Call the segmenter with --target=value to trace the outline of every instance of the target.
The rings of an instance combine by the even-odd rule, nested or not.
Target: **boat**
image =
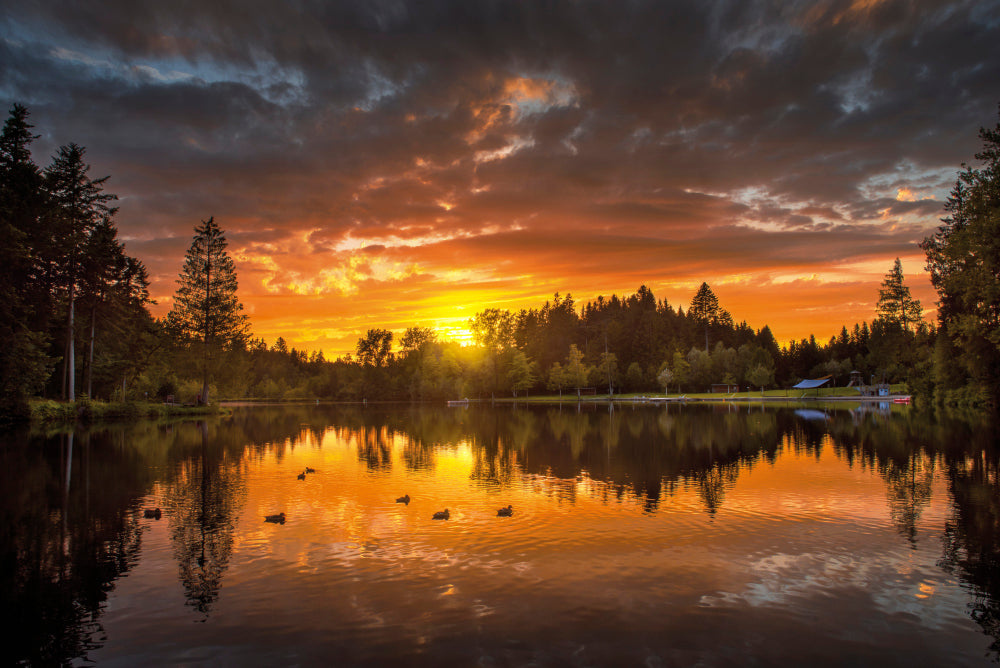
[[[893,403],[898,404],[910,404],[912,399],[911,396],[904,396],[898,397],[893,398]]]
[[[466,398],[467,399],[453,400],[448,400],[447,403],[448,406],[468,406],[470,400]]]

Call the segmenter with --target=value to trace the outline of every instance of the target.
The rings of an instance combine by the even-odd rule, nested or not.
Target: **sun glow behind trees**
[[[680,390],[698,391],[713,383],[786,386],[805,376],[829,375],[838,379],[851,370],[931,388],[934,380],[927,367],[935,333],[920,321],[920,307],[903,281],[902,262],[897,259],[867,313],[876,317],[824,342],[812,335],[779,348],[768,325],[757,329],[742,321],[737,323],[707,282],[701,282],[686,312],[642,284],[634,294],[599,296],[580,305],[572,296],[556,294],[542,306],[512,307],[530,298],[536,288],[524,288],[531,275],[511,277],[521,290],[505,295],[500,284],[452,286],[465,300],[459,309],[438,294],[428,299],[418,287],[396,291],[394,321],[368,330],[351,352],[358,354],[331,362],[334,356],[294,345],[299,327],[288,327],[270,348],[263,337],[247,341],[236,286],[236,266],[227,253],[221,231],[211,218],[200,227],[183,268],[173,310],[147,350],[166,347],[154,362],[128,361],[133,369],[142,368],[141,386],[147,395],[171,395],[183,383],[190,384],[191,366],[199,366],[202,402],[211,396],[283,398],[324,397],[342,399],[436,399],[469,395],[482,396],[587,386],[611,393],[651,391],[675,383]],[[448,309],[454,334],[471,337],[477,345],[464,347],[419,321],[420,307]],[[49,296],[73,323],[73,290],[63,297],[63,274],[57,274],[48,289]],[[384,298],[388,287],[376,279],[357,292],[353,312],[370,318],[364,307],[374,291]],[[112,232],[95,223],[91,232],[106,256],[121,251]],[[456,313],[492,296],[493,304],[458,321]],[[207,369],[218,360],[220,393],[211,391]],[[739,277],[725,288],[756,288],[760,299],[769,294]],[[69,345],[66,378],[73,385],[74,348]],[[199,364],[192,363],[192,336],[199,341]],[[92,297],[103,299],[98,272]],[[48,178],[54,202],[60,192]],[[98,208],[96,213],[110,218],[115,212]],[[60,158],[73,154],[73,145],[60,152]],[[70,269],[87,264],[80,260],[69,263]],[[79,338],[70,325],[71,342]],[[204,284],[209,294],[198,298]]]

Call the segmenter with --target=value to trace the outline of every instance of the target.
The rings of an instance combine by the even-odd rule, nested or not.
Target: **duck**
[[[450,516],[449,510],[447,508],[443,511],[435,512],[432,519],[437,520],[448,520]]]
[[[303,473],[298,474],[297,479],[300,480],[305,480],[306,476],[306,472],[301,472]]]
[[[508,505],[506,508],[502,508],[498,509],[497,514],[498,517],[511,517],[513,513],[512,505]]]
[[[159,507],[154,509],[144,509],[144,518],[151,519],[155,519],[159,520],[161,517],[161,511]]]
[[[410,501],[410,496],[407,494],[404,496],[396,499],[396,503],[400,503],[407,504],[407,506]]]
[[[265,516],[265,522],[284,524],[285,522],[285,512],[280,512],[280,513],[272,515]]]
[[[314,473],[317,471],[316,470],[310,467],[306,467],[304,473]]]

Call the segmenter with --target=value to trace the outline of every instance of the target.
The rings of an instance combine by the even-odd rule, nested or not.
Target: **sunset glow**
[[[672,306],[686,308],[701,281],[709,282],[723,307],[756,330],[768,324],[781,343],[815,334],[820,341],[873,316],[880,282],[898,256],[913,294],[933,320],[936,302],[917,243],[936,229],[958,169],[977,149],[976,129],[994,121],[1000,86],[996,4],[956,3],[941,12],[886,0],[857,2],[693,4],[534,3],[448,3],[429,11],[417,4],[337,3],[318,15],[289,13],[280,4],[251,2],[230,15],[223,8],[146,8],[142,2],[71,10],[47,1],[12,7],[0,26],[6,70],[0,78],[0,100],[25,103],[39,132],[34,159],[42,165],[61,143],[85,144],[93,176],[111,175],[106,188],[120,196],[117,224],[128,250],[150,269],[155,316],[169,311],[183,255],[195,225],[212,215],[226,232],[254,336],[334,357],[350,352],[369,328],[431,327],[442,337],[469,343],[468,319],[485,308],[538,308],[556,293],[571,294],[579,307],[600,295],[628,295],[644,284]]]

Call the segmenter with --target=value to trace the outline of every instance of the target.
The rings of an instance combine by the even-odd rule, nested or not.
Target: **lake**
[[[417,665],[505,666],[984,665],[1000,658],[1000,432],[992,422],[936,417],[892,404],[783,406],[695,405],[642,406],[586,404],[558,406],[246,406],[216,420],[10,433],[0,438],[0,548],[5,664],[126,666]],[[264,519],[284,512],[284,524]],[[447,507],[449,520],[431,519]]]

